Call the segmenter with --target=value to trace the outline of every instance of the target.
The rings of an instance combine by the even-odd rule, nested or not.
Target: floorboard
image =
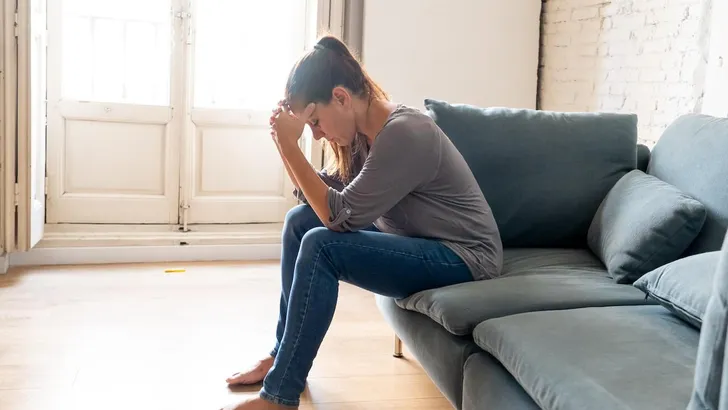
[[[276,262],[235,263],[138,264],[48,267],[16,269],[0,277],[0,409],[7,410],[117,410],[183,410],[214,409],[257,392],[260,386],[231,390],[223,383],[226,376],[270,351],[277,317],[279,274]],[[392,333],[377,310],[372,295],[348,285],[342,285],[336,315],[311,372],[302,400],[301,410],[346,410],[403,409],[443,410],[452,408],[425,374],[420,365],[408,355],[403,359],[392,358]],[[184,273],[164,273],[169,267],[184,268]]]

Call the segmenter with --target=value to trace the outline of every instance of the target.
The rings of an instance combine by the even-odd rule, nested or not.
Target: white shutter
[[[46,0],[18,0],[18,131],[17,162],[18,166],[17,195],[18,204],[17,233],[17,250],[24,251],[33,247],[42,239],[45,220],[45,190],[46,106],[46,46],[47,42],[46,17]]]
[[[15,22],[15,3],[3,0],[0,4],[0,15],[1,21],[0,43],[2,70],[4,75],[0,76],[0,116],[2,117],[0,135],[0,185],[0,255],[5,251],[10,251],[14,248],[15,198],[14,191],[15,177],[13,172],[7,172],[8,169],[15,169],[15,127],[16,105],[15,82],[17,57],[16,53]]]

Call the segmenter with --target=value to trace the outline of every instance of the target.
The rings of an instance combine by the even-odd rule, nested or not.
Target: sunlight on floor
[[[225,377],[266,353],[271,348],[278,308],[278,265],[272,263],[197,263],[184,265],[185,273],[164,274],[165,265],[131,265],[39,268],[11,272],[0,280],[0,410],[56,409],[63,410],[120,409],[159,410],[212,409],[258,391],[259,385],[230,392],[224,381]],[[302,398],[302,409],[448,409],[452,408],[407,352],[405,359],[394,359],[391,354],[393,334],[377,311],[372,294],[342,284],[336,316],[310,375],[308,387]]]

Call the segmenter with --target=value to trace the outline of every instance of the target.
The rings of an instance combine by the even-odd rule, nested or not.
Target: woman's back
[[[337,217],[331,226],[354,230],[362,228],[374,219],[377,228],[383,232],[412,237],[420,237],[440,240],[462,258],[471,270],[475,279],[486,279],[499,276],[502,264],[502,246],[498,229],[490,208],[469,167],[458,150],[430,117],[415,109],[400,105],[390,116],[382,129],[376,137],[360,172],[341,194],[330,193],[329,198],[332,209]]]

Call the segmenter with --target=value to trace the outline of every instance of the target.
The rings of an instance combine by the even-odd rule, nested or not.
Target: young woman
[[[305,204],[292,209],[285,219],[282,241],[282,288],[276,344],[269,356],[247,371],[235,374],[226,380],[230,385],[263,383],[259,396],[228,408],[238,410],[279,409],[297,407],[308,373],[333,316],[337,301],[339,281],[344,281],[375,293],[395,298],[403,298],[423,290],[496,277],[501,273],[502,246],[498,230],[489,206],[463,157],[431,118],[417,110],[390,102],[380,87],[372,81],[344,44],[333,37],[325,37],[293,67],[286,84],[285,97],[271,117],[272,135],[288,173]],[[333,152],[333,163],[325,172],[316,173],[297,144],[307,123],[315,138],[327,140]]]

